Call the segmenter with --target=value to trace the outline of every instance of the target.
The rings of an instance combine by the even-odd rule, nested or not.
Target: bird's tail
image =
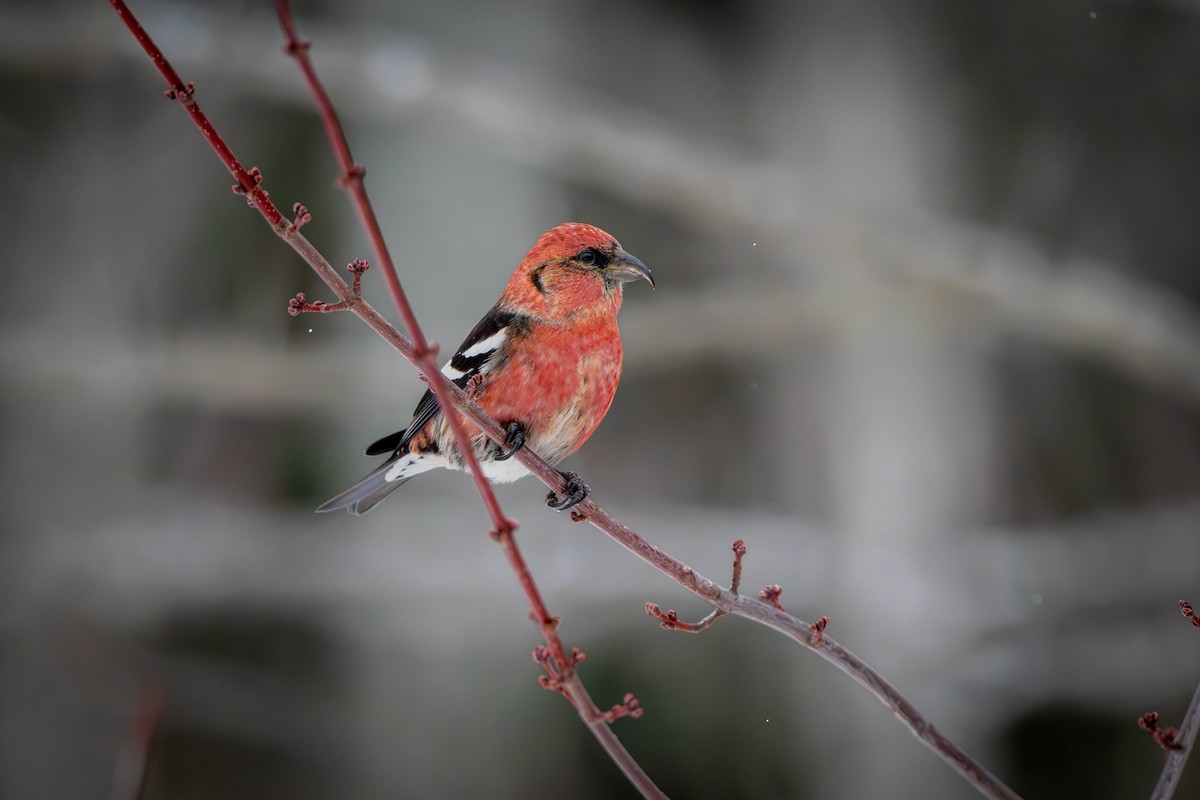
[[[401,456],[391,458],[349,488],[324,503],[316,509],[316,513],[321,513],[344,509],[353,515],[361,515],[371,510],[389,494],[415,475],[433,468],[439,465],[419,454],[407,453]]]

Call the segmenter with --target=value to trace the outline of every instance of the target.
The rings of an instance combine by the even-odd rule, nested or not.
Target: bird
[[[541,235],[512,274],[497,302],[479,321],[441,371],[453,383],[472,392],[476,402],[506,430],[505,442],[496,444],[458,412],[484,476],[492,483],[511,483],[530,473],[513,455],[526,446],[554,466],[578,450],[602,422],[614,398],[622,367],[622,345],[617,323],[625,283],[644,279],[654,288],[653,274],[642,261],[625,251],[614,237],[589,223],[562,223]],[[467,470],[443,410],[431,390],[427,390],[418,402],[411,422],[405,429],[379,439],[364,450],[368,456],[388,454],[387,459],[358,482],[318,507],[319,514],[344,509],[353,515],[363,515],[415,475],[437,468]],[[589,489],[576,473],[559,471],[567,484],[561,499],[551,492],[546,504],[558,510],[569,509],[586,498]]]

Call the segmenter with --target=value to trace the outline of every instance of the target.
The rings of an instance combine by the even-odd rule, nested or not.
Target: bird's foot
[[[527,438],[524,426],[519,422],[513,421],[508,423],[506,430],[505,444],[506,448],[502,450],[499,454],[495,456],[494,461],[500,461],[507,460],[519,451],[526,444]]]
[[[582,501],[588,496],[590,489],[576,473],[559,471],[566,483],[564,496],[560,498],[554,491],[548,494],[546,503],[549,507],[559,511],[570,509]]]

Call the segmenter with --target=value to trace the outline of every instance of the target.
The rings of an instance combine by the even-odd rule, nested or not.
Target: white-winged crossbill
[[[578,450],[595,430],[611,406],[621,372],[622,348],[617,322],[623,283],[645,278],[653,286],[651,271],[639,260],[626,252],[610,234],[585,223],[564,223],[543,234],[515,270],[499,300],[478,323],[441,372],[461,388],[471,382],[476,402],[508,431],[503,446],[493,442],[460,414],[485,477],[494,484],[512,482],[530,473],[512,454],[526,444],[553,466]],[[356,484],[319,507],[320,513],[344,508],[356,515],[365,513],[414,475],[439,467],[463,470],[463,459],[435,395],[426,390],[407,429],[382,438],[365,449],[368,456],[391,453],[387,460]],[[574,473],[562,473],[567,482],[565,497],[549,504],[558,509],[570,508],[586,496],[587,488]]]

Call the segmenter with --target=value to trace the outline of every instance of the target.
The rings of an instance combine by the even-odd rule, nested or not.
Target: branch
[[[1017,795],[932,726],[890,683],[840,644],[795,617],[769,605],[726,590],[660,550],[603,509],[591,495],[573,508],[573,519],[585,519],[649,565],[725,613],[736,614],[772,628],[822,656],[849,675],[889,707],[910,731],[987,797],[1017,800]],[[121,0],[109,0],[169,84],[168,96],[178,99],[238,183],[234,189],[243,193],[283,240],[298,253],[343,302],[354,299],[351,289],[295,225],[289,225],[260,186],[261,174],[245,171],[194,102],[194,87],[185,85]],[[469,396],[443,376],[434,364],[432,347],[422,340],[423,348],[407,338],[365,301],[357,298],[347,308],[418,368],[445,408],[456,407],[494,441],[504,441],[505,431]],[[624,713],[614,710],[602,713],[589,701],[590,709],[581,702],[576,706],[611,756],[620,745],[606,725],[619,716],[636,715],[636,705],[626,702]],[[528,448],[522,448],[515,456],[552,491],[561,493],[565,488],[562,476]],[[587,697],[574,671],[574,661],[554,653],[561,675],[558,682],[576,700]],[[489,507],[502,545],[511,541],[515,523],[505,517],[497,504]],[[528,572],[515,549],[504,547],[524,583]],[[485,499],[491,490],[476,468],[472,474]],[[662,796],[646,776],[637,786],[644,793]],[[547,614],[538,619],[544,633],[553,631],[556,620]],[[463,447],[464,454],[470,455],[471,447]]]
[[[576,507],[591,524],[604,532],[642,560],[686,589],[725,613],[737,615],[771,628],[816,653],[856,681],[890,709],[912,734],[944,760],[987,798],[1019,800],[1019,796],[938,730],[891,684],[872,668],[842,645],[824,634],[821,620],[810,624],[767,603],[737,594],[719,585],[660,550],[602,508],[590,496]]]
[[[1182,723],[1176,731],[1173,741],[1174,746],[1169,749],[1162,773],[1151,795],[1151,800],[1170,800],[1178,787],[1183,771],[1196,739],[1197,730],[1200,726],[1200,684],[1198,684]]]
[[[1197,731],[1200,727],[1200,684],[1198,684],[1182,722],[1178,728],[1172,731],[1168,741],[1164,743],[1156,733],[1157,712],[1151,712],[1153,719],[1150,725],[1142,724],[1151,714],[1144,715],[1139,721],[1139,725],[1151,732],[1167,752],[1167,757],[1160,777],[1151,795],[1151,800],[1171,800],[1178,786],[1183,771],[1196,739]],[[1188,619],[1194,627],[1200,628],[1200,621],[1189,602],[1180,599],[1179,606],[1184,617]]]
[[[288,50],[306,66],[305,73],[314,89],[337,154],[345,172],[343,184],[350,191],[402,315],[414,339],[410,341],[360,297],[359,281],[367,264],[359,260],[350,265],[355,285],[349,287],[299,230],[311,217],[302,205],[295,205],[296,220],[289,224],[261,187],[262,175],[256,167],[246,171],[196,102],[194,83],[186,85],[122,0],[109,1],[168,83],[167,97],[179,101],[237,183],[233,191],[247,196],[249,202],[340,298],[339,302],[310,304],[300,294],[289,303],[289,312],[349,310],[359,316],[421,371],[444,409],[464,403],[461,391],[452,400],[450,392],[456,388],[436,369],[436,347],[427,342],[402,289],[362,182],[363,169],[353,164],[339,123],[307,60],[306,45],[296,40],[286,3],[276,6],[290,40]],[[569,657],[555,630],[559,620],[549,614],[513,537],[517,524],[505,515],[477,463],[468,436],[456,414],[445,414],[495,527],[492,534],[500,543],[525,592],[549,650],[546,662],[554,666],[554,687],[569,700],[616,765],[645,797],[665,797],[617,739],[608,725],[621,716],[640,716],[640,707],[633,695],[626,695],[623,703],[605,712],[596,707],[575,671],[578,650]]]
[[[717,608],[696,623],[689,623],[679,619],[677,612],[672,609],[664,613],[659,605],[648,601],[645,605],[646,613],[660,620],[660,627],[666,630],[676,630],[688,633],[699,633],[707,629],[718,619],[728,613],[724,609]],[[742,566],[741,562],[747,551],[743,539],[736,539],[731,546],[734,553],[730,591],[736,595],[740,584]]]
[[[470,440],[457,414],[447,413],[446,418],[478,491],[495,527],[491,535],[501,546],[521,585],[531,609],[531,615],[548,646],[534,652],[547,673],[542,686],[559,692],[572,704],[612,760],[632,784],[646,797],[664,796],[608,726],[616,719],[625,715],[641,716],[641,709],[635,697],[627,692],[622,704],[600,713],[574,668],[585,657],[577,647],[569,657],[557,632],[558,618],[551,616],[515,540],[516,522],[505,515],[490,485],[479,466]],[[381,266],[394,301],[413,339],[417,365],[427,377],[432,373],[442,377],[435,361],[436,350],[429,346],[403,289],[364,184],[365,169],[354,161],[340,121],[309,57],[310,42],[299,38],[287,0],[276,0],[276,11],[287,41],[285,51],[297,60],[317,106],[331,147],[343,173],[340,183],[350,194],[355,211]],[[441,407],[450,408],[447,388],[451,384],[446,379],[429,383]],[[355,273],[354,293],[358,295],[360,271]]]

